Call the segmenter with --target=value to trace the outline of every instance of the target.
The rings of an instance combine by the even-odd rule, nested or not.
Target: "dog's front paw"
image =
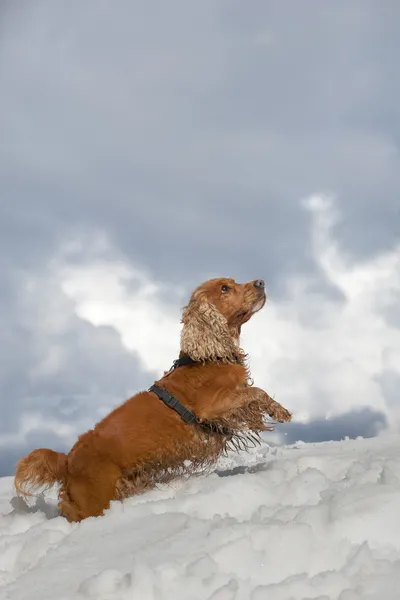
[[[269,415],[277,421],[282,423],[285,422],[290,422],[292,418],[292,414],[288,410],[281,406],[274,411],[273,415]]]
[[[292,418],[292,414],[285,408],[276,401],[271,401],[268,407],[268,415],[274,420],[282,423],[285,422],[290,422]]]

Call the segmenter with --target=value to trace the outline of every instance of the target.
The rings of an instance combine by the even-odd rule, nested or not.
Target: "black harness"
[[[203,422],[194,412],[187,408],[175,397],[164,388],[163,388],[154,384],[147,391],[155,393],[158,398],[167,406],[176,412],[186,424],[196,424],[210,432],[215,432],[215,427],[213,427],[211,423]],[[168,374],[175,370],[177,368],[183,366],[191,365],[200,363],[185,355],[175,360]],[[223,432],[220,427],[220,432],[230,436],[231,432],[227,430]]]

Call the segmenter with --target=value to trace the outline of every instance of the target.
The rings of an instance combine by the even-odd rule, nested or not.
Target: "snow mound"
[[[15,497],[11,478],[0,479],[0,599],[8,600],[220,600],[398,600],[400,584],[400,439],[386,435],[380,438],[271,448],[266,444],[249,455],[232,456],[220,461],[217,471],[208,477],[192,478],[113,505],[104,517],[89,519],[79,524],[70,524],[57,515],[55,495],[40,498],[30,507]]]

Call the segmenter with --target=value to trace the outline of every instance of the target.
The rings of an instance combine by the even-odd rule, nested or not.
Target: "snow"
[[[383,435],[377,438],[273,447],[265,444],[250,454],[231,456],[220,461],[217,472],[206,477],[192,478],[113,505],[104,517],[90,519],[78,524],[70,524],[57,515],[55,491],[40,498],[29,507],[15,497],[12,478],[0,479],[0,600],[12,600],[133,600],[379,600],[398,600],[400,584],[400,440],[395,436]]]

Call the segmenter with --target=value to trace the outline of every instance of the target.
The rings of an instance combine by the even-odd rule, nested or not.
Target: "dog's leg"
[[[210,399],[210,403],[199,411],[200,418],[207,420],[217,419],[227,413],[246,406],[253,402],[258,402],[265,406],[265,413],[275,420],[280,422],[291,421],[291,413],[268,395],[265,391],[257,387],[246,387],[229,392],[224,391]]]
[[[64,517],[70,522],[79,522],[84,518],[83,514],[76,505],[73,501],[65,487],[62,487],[59,492],[59,496],[58,509],[60,516]]]
[[[112,462],[105,462],[103,456],[96,465],[91,463],[85,466],[85,471],[79,473],[79,476],[69,478],[67,489],[60,494],[59,511],[70,522],[80,521],[86,518],[101,516],[110,506],[110,502],[116,498],[117,482],[121,475],[121,470]]]

